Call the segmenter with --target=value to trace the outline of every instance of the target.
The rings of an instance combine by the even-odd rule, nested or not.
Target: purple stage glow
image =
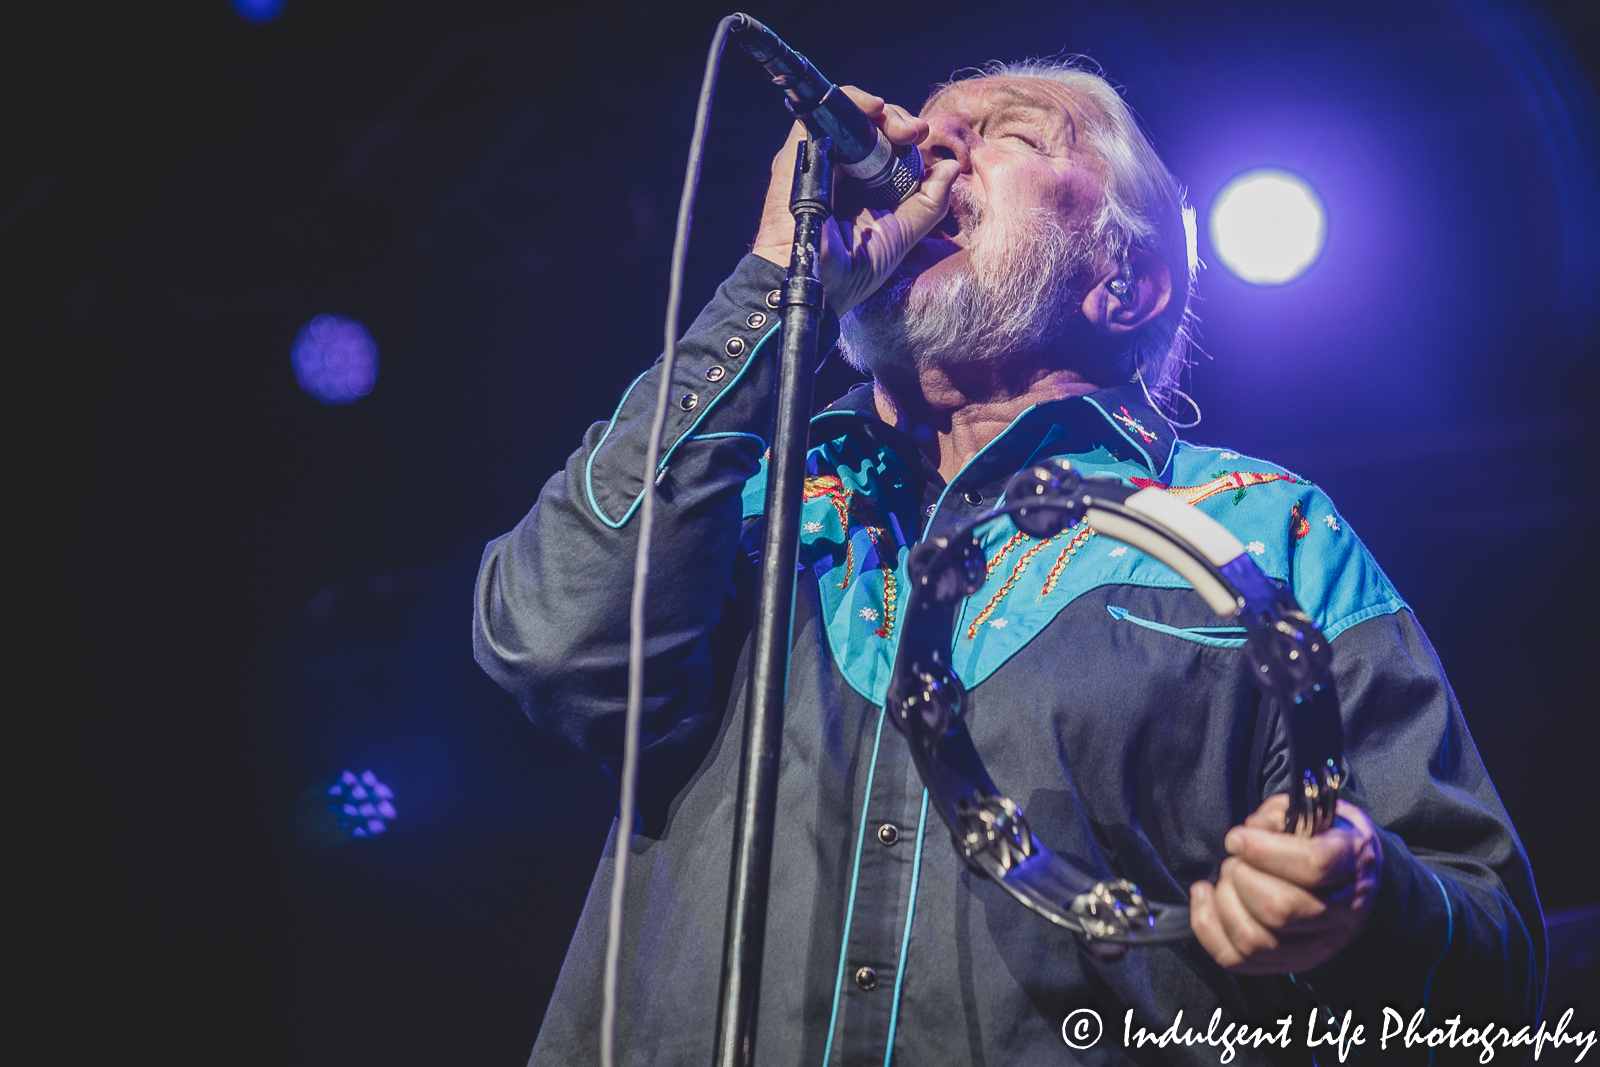
[[[266,23],[274,20],[281,14],[285,0],[231,0],[231,5],[238,15],[248,21],[256,23]]]
[[[1321,201],[1302,178],[1286,171],[1260,168],[1241,175],[1229,182],[1215,200],[1210,215],[1210,242],[1225,265],[1242,280],[1263,285],[1283,284],[1302,274],[1318,258],[1324,242],[1325,224]]]
[[[299,331],[291,351],[291,360],[297,382],[306,393],[326,405],[342,405],[352,403],[371,392],[378,376],[378,348],[369,331],[358,321],[331,314],[323,314],[315,317]]]
[[[350,837],[368,837],[386,832],[388,821],[393,820],[397,814],[392,802],[394,792],[369,769],[358,776],[346,769],[338,780],[326,790],[332,801],[328,808],[339,820],[340,829],[348,831]]]

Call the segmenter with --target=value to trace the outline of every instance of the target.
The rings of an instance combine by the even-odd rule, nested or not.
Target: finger
[[[1190,914],[1191,930],[1203,948],[1222,966],[1230,968],[1241,964],[1244,958],[1228,938],[1215,912],[1215,890],[1210,882],[1198,881],[1191,886],[1190,897]]]
[[[928,135],[930,128],[928,122],[897,105],[889,104],[885,108],[882,128],[886,137],[895,144],[902,145],[919,143]]]
[[[1304,888],[1313,889],[1341,884],[1352,879],[1355,873],[1357,851],[1353,834],[1347,830],[1336,827],[1310,838],[1240,825],[1229,831],[1225,841],[1227,851],[1253,867]]]
[[[1344,819],[1361,835],[1371,837],[1376,840],[1376,828],[1365,811],[1352,803],[1342,799],[1336,802],[1336,817]]]
[[[1256,921],[1240,900],[1233,879],[1224,873],[1218,880],[1215,896],[1215,908],[1220,923],[1229,940],[1245,959],[1272,952],[1280,946],[1276,935]]]
[[[1285,825],[1289,799],[1287,794],[1277,794],[1266,799],[1245,821],[1243,825],[1267,830],[1282,831]]]
[[[840,86],[841,90],[880,128],[893,144],[914,144],[927,135],[929,128],[928,123],[899,105],[889,104],[883,99],[853,86]]]
[[[1262,926],[1278,935],[1302,933],[1325,926],[1329,923],[1329,904],[1305,889],[1257,869],[1235,858],[1231,858],[1224,863],[1224,869],[1239,900],[1249,914]]]
[[[951,189],[960,172],[960,164],[952,160],[939,160],[925,170],[921,184],[914,193],[890,212],[896,224],[904,229],[901,245],[904,251],[926,236],[947,215]]]
[[[876,122],[882,116],[886,103],[884,99],[852,85],[842,85],[837,87],[870,118]]]

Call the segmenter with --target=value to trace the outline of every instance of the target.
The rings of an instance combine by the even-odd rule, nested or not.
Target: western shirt
[[[1386,1007],[1432,1020],[1532,1022],[1538,1011],[1544,932],[1527,859],[1479,758],[1437,659],[1406,604],[1323,492],[1291,472],[1244,454],[1180,441],[1134,383],[1029,408],[946,484],[912,440],[876,418],[869,387],[853,391],[812,420],[756,1046],[761,1065],[1219,1062],[1215,1043],[1125,1046],[1125,1026],[1163,1033],[1178,1014],[1203,1035],[1210,1017],[1269,1028],[1292,1015],[1292,1041],[1236,1050],[1237,1062],[1310,1062],[1305,1027],[1352,1011],[1374,1047]],[[1305,974],[1245,978],[1222,969],[1196,942],[1140,949],[1107,963],[962,864],[883,708],[910,545],[994,507],[1011,472],[1046,456],[1064,456],[1083,473],[1165,488],[1228,526],[1267,573],[1286,581],[1332,642],[1350,798],[1378,825],[1384,859],[1377,898],[1364,930],[1330,962]],[[648,486],[641,470],[660,362],[632,383],[611,420],[596,425],[517,528],[487,546],[476,592],[473,644],[479,661],[543,731],[614,767],[620,760],[626,702],[629,593],[642,492],[657,493],[647,628],[640,804],[621,840],[631,851],[620,981],[618,1063],[705,1065],[712,1053],[776,358],[778,267],[747,256],[680,342],[661,462]],[[1180,577],[1153,558],[1080,525],[1051,538],[1030,538],[1002,519],[981,534],[988,577],[957,613],[950,658],[970,692],[967,727],[1000,789],[1019,803],[1040,840],[1096,877],[1132,879],[1152,901],[1183,903],[1194,880],[1217,877],[1226,832],[1291,780],[1278,710],[1243,675],[1243,630],[1216,616]],[[607,845],[533,1052],[532,1064],[597,1063],[602,970],[617,823]],[[1063,1024],[1087,1008],[1104,1029],[1092,1047],[1074,1048]]]

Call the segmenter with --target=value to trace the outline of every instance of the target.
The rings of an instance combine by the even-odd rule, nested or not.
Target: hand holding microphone
[[[786,54],[775,60],[763,60],[755,48],[746,47],[768,68],[788,96],[791,110],[806,117],[796,122],[785,145],[772,162],[772,176],[752,253],[787,268],[795,227],[789,204],[797,146],[810,137],[808,123],[835,137],[840,169],[848,175],[877,171],[877,183],[864,190],[846,190],[838,207],[873,198],[871,190],[885,190],[876,196],[877,203],[834,214],[823,231],[821,275],[829,304],[841,316],[879,289],[913,247],[947,214],[950,191],[963,166],[954,159],[939,160],[920,175],[921,183],[896,202],[887,189],[905,190],[909,179],[894,168],[921,157],[901,150],[919,143],[929,134],[928,124],[905,109],[851,86],[833,86],[756,22],[748,20],[761,30],[755,41],[765,51],[774,41]],[[743,46],[750,35],[746,31],[735,37]],[[848,142],[848,151],[838,150],[840,140]]]

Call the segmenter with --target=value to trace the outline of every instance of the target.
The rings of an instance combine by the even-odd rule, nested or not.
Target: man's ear
[[[1084,298],[1082,309],[1085,318],[1095,330],[1109,336],[1124,336],[1166,311],[1172,295],[1171,272],[1163,261],[1146,250],[1132,248],[1122,268],[1102,279]]]

